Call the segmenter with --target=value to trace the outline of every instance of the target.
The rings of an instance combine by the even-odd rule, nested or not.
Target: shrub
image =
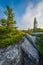
[[[36,44],[39,45],[39,50],[42,55],[43,53],[43,35],[40,34],[36,36],[40,38],[39,40],[36,40]]]
[[[6,47],[10,45],[12,45],[18,43],[19,43],[19,42],[22,38],[24,35],[22,32],[21,34],[17,34],[7,38],[0,39],[0,48]]]

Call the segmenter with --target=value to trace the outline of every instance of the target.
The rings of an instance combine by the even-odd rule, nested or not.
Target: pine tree
[[[12,12],[12,9],[9,6],[6,7],[7,8],[7,11],[4,12],[7,17],[7,27],[13,27],[14,26],[14,29],[15,27],[17,28],[16,26],[16,21],[15,22],[13,18],[14,18],[14,13]],[[15,26],[14,25],[15,25]]]
[[[5,34],[10,34],[12,32],[13,34],[15,30],[16,31],[17,30],[16,21],[14,19],[14,12],[13,14],[12,10],[8,5],[6,8],[7,10],[3,13],[5,14],[7,18],[6,19],[4,18],[0,20],[0,34],[4,35]]]
[[[35,16],[34,21],[34,27],[33,31],[36,32],[37,26],[37,21]]]

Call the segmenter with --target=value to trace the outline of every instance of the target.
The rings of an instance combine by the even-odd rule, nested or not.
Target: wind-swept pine
[[[7,17],[7,26],[13,27],[16,23],[16,21],[14,21],[14,13],[13,13],[11,8],[9,6],[5,7],[7,8],[7,11],[4,12]],[[15,27],[16,27],[16,26],[15,25]]]
[[[11,34],[11,31],[13,34],[16,29],[17,31],[16,22],[14,19],[14,13],[13,13],[11,8],[8,6],[7,5],[6,10],[4,13],[6,16],[6,20],[5,18],[0,20],[0,34],[4,36],[6,36],[3,34]]]

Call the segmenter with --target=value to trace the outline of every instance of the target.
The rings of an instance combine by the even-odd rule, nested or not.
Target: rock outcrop
[[[24,37],[22,42],[21,43],[10,46],[6,47],[8,48],[0,49],[0,65],[22,65],[23,62],[24,64],[25,65],[38,65],[39,61],[39,58],[37,46],[36,47],[35,40],[36,38],[31,36],[27,34],[26,35],[25,37]]]
[[[14,46],[10,46],[5,49],[0,49],[0,65],[21,65],[22,61],[22,52],[19,45],[12,45]]]

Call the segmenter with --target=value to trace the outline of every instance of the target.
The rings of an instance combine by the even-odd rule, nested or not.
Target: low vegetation
[[[25,34],[24,32],[21,32],[21,34],[17,34],[9,37],[3,38],[0,39],[0,48],[2,48],[6,47],[10,45],[16,44],[17,43],[18,45],[19,42]]]
[[[37,38],[36,43],[39,47],[39,50],[42,55],[43,53],[43,34],[39,34],[37,35],[38,39]]]

